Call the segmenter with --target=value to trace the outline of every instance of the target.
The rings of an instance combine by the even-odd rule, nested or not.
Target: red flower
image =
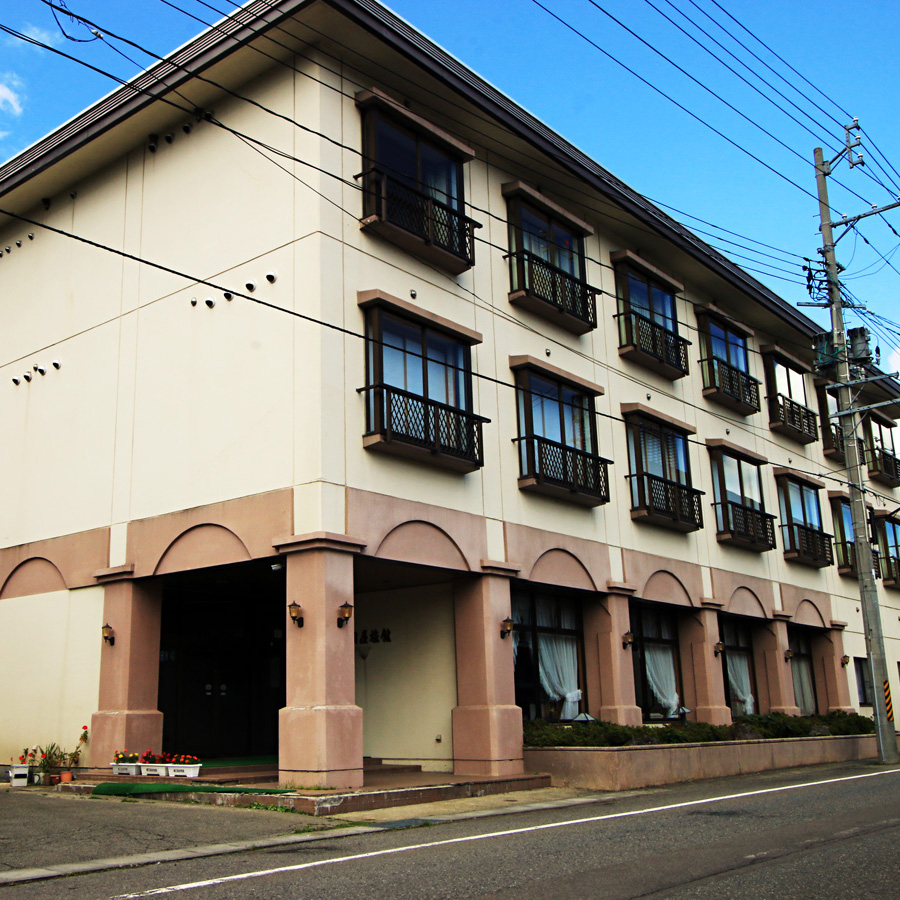
[[[85,726],[82,726],[82,730],[88,730],[88,726],[87,725],[83,725]]]

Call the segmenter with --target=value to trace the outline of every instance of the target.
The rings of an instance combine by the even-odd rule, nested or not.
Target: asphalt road
[[[245,898],[312,900],[365,897],[369,900],[429,900],[433,898],[514,898],[520,900],[663,898],[701,898],[762,900],[900,898],[900,772],[864,764],[711,781],[606,798],[592,804],[403,829],[388,827],[363,834],[334,831],[300,844],[0,888],[0,900],[157,896],[198,900]]]

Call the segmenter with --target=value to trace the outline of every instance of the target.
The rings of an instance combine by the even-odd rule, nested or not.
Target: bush
[[[821,716],[795,717],[780,713],[747,716],[736,719],[732,726],[718,726],[701,722],[677,722],[660,727],[628,726],[599,721],[571,723],[550,723],[542,720],[524,721],[524,742],[526,747],[574,746],[614,747],[618,746],[709,742],[718,741],[804,737],[812,735],[854,735],[875,733],[874,721],[856,713],[848,713],[836,711]]]

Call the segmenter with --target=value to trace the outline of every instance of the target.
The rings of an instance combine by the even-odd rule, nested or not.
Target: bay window
[[[595,389],[587,389],[584,385],[562,380],[523,361],[528,358],[511,358],[511,364],[516,371],[520,474],[519,487],[524,490],[551,495],[587,506],[595,506],[609,501],[607,460],[598,455],[594,403]]]
[[[366,409],[367,429],[363,444],[367,449],[415,458],[464,473],[483,466],[482,423],[488,420],[472,413],[472,389],[469,345],[458,336],[399,315],[374,304],[367,311],[367,364]]]
[[[746,334],[712,316],[700,316],[701,325],[705,324],[704,335],[705,355],[701,362],[703,376],[704,396],[730,408],[745,416],[760,410],[759,381],[750,375]]]
[[[818,430],[815,413],[808,407],[804,371],[802,365],[775,351],[770,351],[765,354],[765,363],[768,409],[771,429],[788,436],[801,443],[809,443],[818,439]]]
[[[827,566],[833,564],[832,536],[823,530],[817,487],[812,484],[794,477],[783,475],[777,477],[783,542],[785,559],[816,567]]]
[[[474,228],[480,226],[464,214],[463,162],[474,157],[474,151],[452,136],[411,112],[377,89],[357,93],[356,101],[362,112],[365,169],[361,174],[363,191],[363,228],[454,274],[459,274],[474,265]]]
[[[611,255],[616,271],[620,356],[638,363],[672,380],[684,377],[688,372],[687,348],[691,343],[678,335],[675,294],[683,289],[681,285],[669,278],[628,251],[619,251]]]
[[[521,182],[502,185],[508,203],[509,225],[510,302],[527,309],[577,334],[582,334],[596,327],[596,289],[587,284],[585,277],[584,236],[594,230]]]
[[[774,516],[766,512],[763,497],[760,463],[745,457],[734,451],[710,446],[716,514],[717,540],[721,543],[727,543],[753,550],[764,551],[773,549],[775,545]]]
[[[702,527],[702,514],[700,504],[702,492],[691,487],[687,434],[667,423],[644,416],[629,416],[626,420],[629,454],[632,518],[647,521],[681,531],[693,531]]]

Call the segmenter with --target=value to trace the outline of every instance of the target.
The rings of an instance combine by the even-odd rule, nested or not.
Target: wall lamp
[[[108,643],[112,647],[115,643],[115,638],[113,628],[107,623],[102,626],[101,631],[104,642]]]
[[[721,641],[719,641],[714,644],[714,655],[717,657],[724,651],[725,647],[724,643]]]
[[[338,612],[337,625],[339,628],[343,628],[350,619],[353,611],[353,606],[348,602],[344,602],[339,608]]]
[[[850,661],[850,657],[847,655],[843,655],[841,658],[841,666],[845,668],[847,667]]]
[[[634,643],[634,635],[632,631],[628,631],[623,634],[622,645],[624,650],[628,648]]]
[[[514,624],[513,620],[509,616],[501,622],[500,633],[501,639],[505,639],[512,633]]]
[[[784,655],[785,661],[791,661],[795,655],[793,649],[786,650]]]
[[[296,626],[302,628],[304,624],[304,620],[302,614],[302,607],[294,601],[288,605],[289,616]]]

